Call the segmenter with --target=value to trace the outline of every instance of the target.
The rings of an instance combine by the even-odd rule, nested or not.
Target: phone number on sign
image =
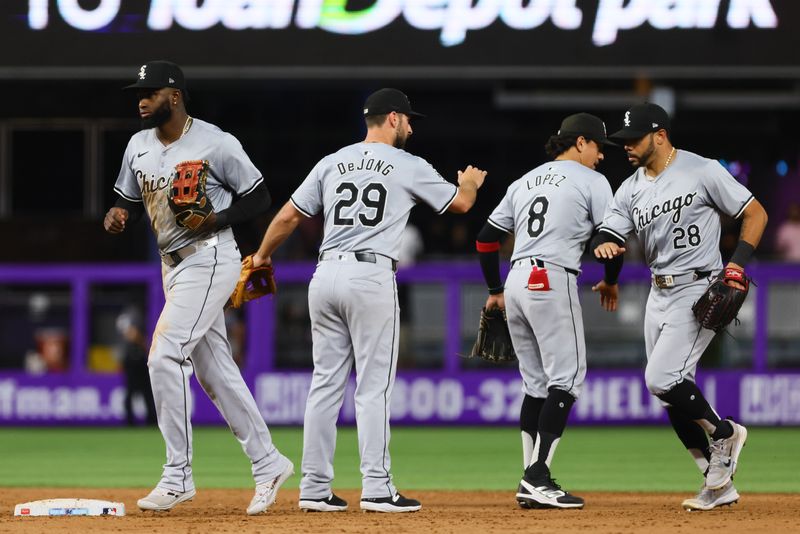
[[[515,422],[519,420],[520,407],[523,397],[521,379],[504,380],[493,378],[479,380],[473,383],[452,379],[433,380],[429,378],[404,379],[398,378],[395,384],[391,405],[392,420],[410,422],[462,421],[466,422]]]

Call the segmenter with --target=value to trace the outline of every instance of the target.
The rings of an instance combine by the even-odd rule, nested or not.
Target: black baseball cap
[[[608,139],[604,122],[600,118],[588,113],[578,113],[569,116],[564,119],[557,134],[561,136],[569,135],[582,136],[597,143],[609,145],[616,145]]]
[[[365,116],[383,115],[392,112],[402,113],[412,117],[425,118],[425,115],[416,112],[412,110],[408,97],[402,92],[396,89],[390,88],[383,88],[371,94],[366,100],[364,105],[363,114]]]
[[[186,85],[184,75],[180,67],[174,63],[162,60],[158,60],[148,62],[139,68],[136,82],[123,88],[123,90],[153,89],[172,88],[184,91],[186,90]]]
[[[618,140],[637,139],[642,137],[650,133],[663,129],[669,131],[670,127],[670,121],[669,116],[663,108],[655,104],[649,103],[632,106],[625,114],[623,121],[624,125],[622,129],[611,135],[610,138]]]

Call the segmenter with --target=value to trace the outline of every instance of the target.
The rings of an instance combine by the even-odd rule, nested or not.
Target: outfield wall
[[[415,425],[484,424],[517,424],[522,396],[520,377],[514,370],[499,371],[464,372],[449,376],[439,373],[399,372],[391,405],[391,416],[394,423]],[[61,425],[65,424],[116,425],[124,422],[123,399],[125,391],[121,376],[87,376],[79,379],[66,375],[51,374],[38,377],[6,373],[0,379],[0,425]],[[800,425],[800,373],[756,373],[732,371],[705,373],[698,378],[704,393],[720,414],[751,425]],[[582,395],[573,409],[571,421],[578,424],[654,424],[666,421],[666,414],[656,398],[648,394],[641,371],[590,371]],[[311,378],[308,372],[276,372],[254,375],[251,385],[258,407],[269,424],[292,425],[302,424],[306,398]],[[193,422],[203,424],[224,424],[216,408],[193,380]],[[355,383],[351,379],[340,416],[341,423],[352,424],[355,420],[353,393]]]
[[[124,382],[121,374],[92,372],[86,367],[94,321],[90,317],[94,299],[106,284],[137,284],[145,286],[148,331],[152,330],[163,302],[158,265],[135,265],[0,266],[0,288],[31,283],[69,286],[69,367],[61,372],[38,375],[9,370],[0,371],[0,425],[39,425],[72,424],[111,425],[123,423]],[[478,311],[463,302],[469,285],[481,284],[477,263],[431,263],[398,271],[398,282],[418,287],[443,286],[442,353],[438,370],[400,369],[391,406],[392,420],[401,424],[515,424],[518,418],[521,389],[520,377],[513,366],[477,367],[457,354],[466,352]],[[748,424],[800,425],[800,365],[774,366],[769,353],[777,346],[793,347],[800,335],[800,317],[790,308],[799,304],[792,298],[776,313],[771,303],[800,281],[800,265],[761,265],[748,269],[759,285],[748,301],[747,322],[738,341],[752,357],[745,367],[734,369],[706,369],[703,361],[698,379],[707,397],[722,416],[732,416]],[[313,263],[278,265],[279,284],[285,291],[274,300],[267,298],[248,304],[244,316],[246,344],[243,373],[267,422],[275,424],[301,424],[310,378],[310,371],[286,369],[276,365],[277,300],[291,294],[287,288],[292,284],[304,286],[313,274]],[[584,391],[571,416],[576,424],[645,424],[666,421],[662,407],[645,389],[642,368],[599,369],[592,358],[593,340],[589,340],[589,370]],[[195,381],[194,421],[204,424],[224,423]],[[638,285],[645,293],[650,271],[640,266],[626,266],[621,281],[622,287]],[[583,287],[601,277],[601,266],[588,264],[579,280]],[[340,418],[350,424],[355,419],[351,385]],[[639,329],[631,342],[643,352]],[[584,316],[589,305],[584,299]]]

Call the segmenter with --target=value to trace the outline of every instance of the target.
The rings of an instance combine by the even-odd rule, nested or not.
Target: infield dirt
[[[303,513],[297,507],[297,489],[280,490],[276,504],[266,514],[249,518],[244,511],[252,495],[252,490],[230,489],[199,489],[195,499],[164,513],[140,512],[135,501],[150,489],[0,488],[0,532],[30,533],[117,532],[224,533],[274,532],[353,533],[385,532],[400,533],[452,533],[464,534],[492,532],[573,532],[612,533],[635,532],[679,534],[706,531],[732,533],[777,532],[798,532],[798,511],[800,507],[800,494],[745,494],[738,504],[708,512],[686,512],[679,505],[689,494],[595,493],[580,493],[588,502],[584,510],[523,510],[517,507],[513,492],[408,491],[406,495],[421,500],[423,508],[419,513],[401,514],[362,513],[358,508],[360,493],[354,489],[336,492],[350,503],[350,510],[339,513]],[[35,500],[62,497],[92,498],[124,502],[128,516],[122,517],[94,517],[25,518],[13,516],[14,504]]]

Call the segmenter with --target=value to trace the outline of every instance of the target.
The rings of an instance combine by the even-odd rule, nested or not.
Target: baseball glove
[[[488,310],[484,308],[481,312],[479,327],[476,341],[469,357],[479,357],[488,361],[497,363],[504,362],[516,361],[515,355],[504,310],[497,308]]]
[[[239,308],[243,303],[256,299],[268,294],[272,294],[276,293],[277,289],[274,277],[274,270],[272,265],[263,265],[259,267],[254,267],[253,262],[253,255],[248,255],[242,262],[242,266],[240,278],[232,294],[229,299],[227,307]]]
[[[700,325],[705,328],[718,332],[726,327],[729,323],[735,319],[747,296],[751,280],[741,269],[733,268],[726,268],[722,273],[713,279],[704,293],[692,307],[693,312]],[[726,281],[736,281],[744,286],[744,290],[728,285]]]
[[[168,195],[168,204],[175,216],[175,221],[178,226],[196,230],[203,224],[213,211],[213,207],[210,200],[206,194],[206,184],[209,162],[204,160],[193,160],[182,162],[176,165]]]

